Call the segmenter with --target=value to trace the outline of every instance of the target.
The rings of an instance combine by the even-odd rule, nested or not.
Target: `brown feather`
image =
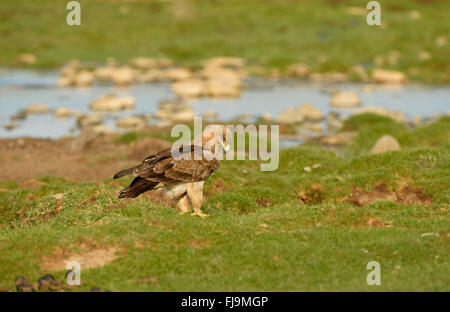
[[[190,145],[185,152],[180,148],[174,158],[170,148],[149,156],[138,166],[123,171],[131,174],[130,170],[133,169],[132,174],[136,177],[130,185],[119,193],[119,198],[126,197],[135,197],[142,193],[155,188],[177,185],[177,184],[204,181],[218,169],[219,165],[219,161],[215,159],[211,160],[204,158],[200,160],[195,160],[195,156],[203,152],[201,147]],[[181,156],[186,153],[190,153],[190,159],[178,159],[177,156]]]

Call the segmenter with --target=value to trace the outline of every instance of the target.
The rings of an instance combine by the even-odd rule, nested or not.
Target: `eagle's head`
[[[202,143],[203,147],[208,149],[214,152],[216,146],[220,145],[225,153],[229,151],[231,143],[233,139],[233,134],[231,130],[224,125],[208,125],[205,129],[202,134]]]

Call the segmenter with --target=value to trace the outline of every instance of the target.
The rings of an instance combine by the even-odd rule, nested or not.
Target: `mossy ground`
[[[316,145],[306,145],[281,151],[278,171],[261,173],[258,161],[224,161],[219,171],[206,182],[204,211],[212,216],[205,220],[187,215],[180,216],[175,209],[151,203],[143,197],[127,201],[117,200],[115,192],[130,181],[124,180],[118,185],[110,179],[94,182],[72,182],[56,177],[41,177],[42,184],[32,189],[23,189],[14,180],[0,183],[0,285],[13,291],[14,277],[21,274],[33,281],[46,273],[52,273],[61,280],[66,272],[46,272],[41,267],[41,258],[52,255],[56,248],[76,253],[84,241],[93,246],[114,246],[120,249],[117,260],[104,266],[81,271],[82,285],[73,290],[88,290],[94,286],[113,291],[323,291],[337,290],[360,291],[450,291],[449,253],[450,151],[449,141],[450,129],[448,118],[412,130],[388,119],[365,114],[348,120],[345,126],[366,135],[367,140],[357,137],[347,152],[350,157],[345,158]],[[360,208],[344,201],[355,187],[370,191],[379,182],[386,182],[393,191],[404,183],[421,188],[433,200],[431,205],[407,205],[390,202],[377,202]],[[375,155],[363,155],[375,139],[381,134],[392,134],[404,146],[401,151]],[[381,286],[368,286],[366,282],[366,264],[374,259],[381,264]],[[298,198],[301,191],[308,196],[317,195],[307,205]],[[306,173],[304,166],[322,165]],[[50,195],[64,193],[63,199],[56,199]],[[151,282],[144,282],[142,276],[152,277]],[[320,188],[320,195],[311,191]],[[435,233],[426,237],[422,233]]]

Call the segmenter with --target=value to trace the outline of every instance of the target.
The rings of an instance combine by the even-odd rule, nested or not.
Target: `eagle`
[[[216,172],[220,164],[220,157],[216,157],[220,152],[219,145],[224,153],[228,152],[230,145],[226,142],[232,138],[231,130],[223,125],[210,125],[196,138],[189,143],[178,147],[174,146],[151,155],[144,159],[140,165],[117,172],[114,176],[114,180],[132,174],[134,178],[130,185],[120,191],[118,198],[134,198],[147,191],[164,188],[164,196],[168,199],[176,201],[176,205],[181,214],[186,213],[193,209],[191,215],[203,218],[209,216],[201,211],[201,206],[203,202],[203,187],[205,180]]]

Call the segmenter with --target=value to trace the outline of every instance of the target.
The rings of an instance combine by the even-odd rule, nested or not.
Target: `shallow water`
[[[275,82],[258,79],[253,79],[246,82],[247,87],[240,98],[234,99],[204,99],[188,101],[198,115],[206,111],[216,110],[221,120],[229,120],[241,114],[250,114],[255,117],[266,111],[274,116],[291,106],[296,106],[303,102],[308,102],[326,113],[333,111],[339,112],[344,116],[351,114],[354,109],[337,109],[329,106],[330,96],[329,91],[336,87],[342,90],[355,91],[359,93],[364,106],[379,106],[394,110],[403,111],[408,119],[417,116],[426,117],[443,113],[448,113],[450,109],[450,86],[438,87],[428,87],[417,85],[402,86],[394,88],[390,87],[374,86],[373,92],[367,93],[362,91],[362,84],[351,84],[327,85],[296,81]],[[58,78],[58,71],[46,72],[15,70],[3,70],[0,79],[0,125],[8,124],[10,116],[34,102],[41,102],[46,104],[52,109],[64,106],[76,111],[89,112],[89,102],[105,93],[115,93],[121,95],[133,95],[136,99],[136,107],[134,111],[111,113],[105,123],[115,129],[115,124],[114,118],[137,114],[152,113],[156,111],[158,102],[165,99],[174,99],[169,84],[137,84],[125,89],[118,89],[108,85],[98,85],[88,88],[57,88],[55,85]],[[0,137],[20,137],[24,136],[57,138],[70,133],[71,129],[75,129],[75,118],[55,119],[52,114],[28,116],[26,120],[19,122],[19,127],[10,131],[0,127]]]

